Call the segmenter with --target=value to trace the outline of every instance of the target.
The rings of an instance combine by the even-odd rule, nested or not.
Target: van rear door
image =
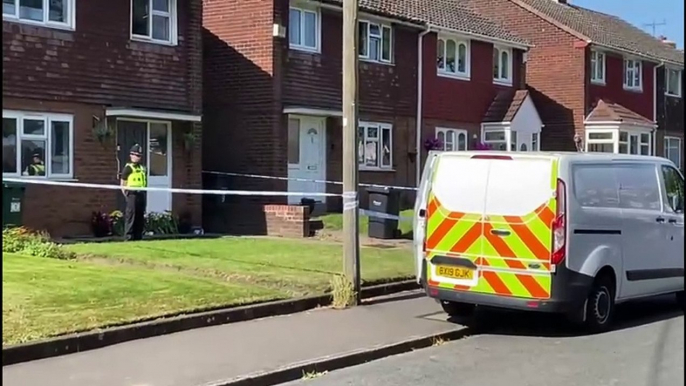
[[[431,262],[428,274],[430,285],[488,294],[537,299],[550,298],[551,278],[550,252],[552,245],[552,225],[555,215],[555,191],[557,184],[557,158],[550,156],[511,153],[507,155],[454,153],[442,155],[438,160],[429,198],[429,217],[427,227],[427,257]]]

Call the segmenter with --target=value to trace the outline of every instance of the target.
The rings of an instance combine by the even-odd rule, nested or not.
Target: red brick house
[[[528,95],[514,92],[524,87],[523,58],[529,46],[525,40],[463,6],[457,0],[369,0],[360,2],[359,33],[359,162],[361,182],[415,187],[425,152],[424,141],[440,137],[445,149],[468,149],[481,140],[481,131],[492,129],[495,145],[510,138],[510,127],[521,123],[501,120],[504,116],[486,121],[488,108],[508,110],[517,96],[517,106],[522,106],[519,120],[532,119],[526,126],[542,126]],[[204,167],[208,170],[307,179],[341,181],[341,142],[342,28],[341,0],[304,1],[294,0],[225,0],[206,3],[204,8],[205,46],[205,132]],[[235,178],[219,184],[226,188],[340,193],[340,186],[300,182]],[[238,218],[259,218],[260,209],[248,214],[244,199],[231,206],[231,225],[224,221],[223,226],[234,226]],[[340,199],[315,197],[330,210],[340,210]],[[281,204],[300,204],[301,197],[283,198],[276,197],[265,202]],[[361,202],[366,207],[364,189]],[[496,117],[498,112],[494,111],[487,116]],[[498,104],[493,102],[500,93]]]
[[[202,106],[201,61],[201,0],[131,0],[120,2],[97,0],[40,0],[29,2],[10,0],[3,3],[3,177],[42,178],[50,180],[107,184],[118,184],[118,169],[128,159],[128,149],[136,142],[148,150],[143,158],[148,166],[150,186],[199,188],[201,184],[201,110]],[[91,211],[112,211],[118,207],[121,195],[118,191],[33,185],[26,185],[24,206],[24,225],[47,230],[55,236],[90,234]],[[159,212],[172,209],[177,214],[188,213],[196,225],[201,222],[201,203],[198,197],[150,192],[148,210]],[[40,153],[45,163],[45,176],[27,176],[26,170],[35,152]]]
[[[542,144],[545,149],[566,150],[583,149],[591,151],[656,155],[667,156],[682,167],[683,114],[682,76],[684,64],[684,52],[657,39],[619,18],[573,5],[564,0],[468,0],[469,4],[482,14],[493,19],[533,43],[527,62],[527,83],[546,128],[543,132]]]

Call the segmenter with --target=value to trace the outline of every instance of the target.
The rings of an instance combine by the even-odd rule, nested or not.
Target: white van
[[[438,299],[449,315],[465,315],[479,305],[548,312],[561,312],[597,331],[608,329],[616,303],[659,294],[675,293],[682,304],[684,299],[684,178],[669,160],[656,157],[594,153],[530,153],[477,151],[472,152],[431,152],[425,166],[415,205],[414,233],[418,281],[430,297]]]

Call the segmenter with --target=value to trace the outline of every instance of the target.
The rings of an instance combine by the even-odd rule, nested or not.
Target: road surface
[[[479,318],[488,321],[481,332],[459,341],[438,344],[433,347],[325,374],[309,374],[315,378],[293,382],[289,386],[551,386],[684,386],[684,315],[668,297],[663,301],[629,305],[619,308],[618,327],[613,332],[592,336],[582,336],[565,327],[559,328],[563,323],[558,317],[533,318],[530,314],[490,313]]]

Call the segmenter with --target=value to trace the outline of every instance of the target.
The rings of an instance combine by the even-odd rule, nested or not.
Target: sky
[[[666,25],[656,25],[655,30],[655,36],[663,35],[670,40],[675,41],[680,49],[684,49],[684,0],[573,0],[568,0],[569,3],[601,12],[615,15],[652,34],[652,27],[644,24],[660,23],[658,24],[666,23]]]

